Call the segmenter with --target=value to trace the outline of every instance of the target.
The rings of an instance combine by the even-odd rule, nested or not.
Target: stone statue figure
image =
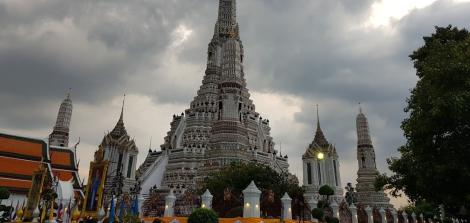
[[[355,204],[357,201],[357,192],[356,194],[355,189],[352,185],[352,183],[347,183],[347,186],[345,188],[347,192],[346,192],[345,196],[346,202],[347,200],[348,205]]]

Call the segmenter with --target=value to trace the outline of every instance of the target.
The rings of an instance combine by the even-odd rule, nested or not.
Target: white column
[[[261,192],[257,187],[254,182],[253,180],[244,191],[243,189],[244,201],[244,207],[243,216],[244,218],[248,218],[252,217],[255,218],[259,218],[260,216],[260,198]]]
[[[384,207],[380,208],[379,212],[381,216],[381,222],[383,223],[387,223],[386,216],[386,211],[382,208]]]
[[[416,214],[413,212],[411,216],[412,216],[412,221],[413,223],[417,223],[416,219],[417,221]]]
[[[288,219],[288,220],[292,219],[292,213],[291,204],[292,200],[286,192],[284,196],[281,198],[283,210],[283,213],[284,219]]]
[[[422,222],[423,223],[425,222],[423,214],[421,212],[420,216],[419,216]]]
[[[143,212],[142,210],[144,209],[142,209],[145,199],[142,195],[143,194],[139,194],[138,197],[138,206],[139,216],[141,217],[143,216]]]
[[[339,219],[339,206],[335,200],[334,198],[332,202],[330,205],[330,206],[332,209],[333,213],[333,217],[335,217]]]
[[[176,199],[176,197],[173,192],[173,190],[171,189],[169,194],[165,197],[165,206],[164,217],[173,217],[174,215],[174,207]]]
[[[409,223],[408,215],[407,214],[404,210],[402,213],[404,219],[404,223]]]
[[[373,219],[372,208],[370,206],[366,206],[365,210],[367,215],[368,223],[372,223],[374,222]]]
[[[358,223],[357,209],[355,205],[353,204],[351,204],[349,208],[351,212],[352,219],[352,223]]]
[[[201,197],[202,203],[201,207],[204,208],[211,209],[212,207],[212,202],[213,196],[208,189],[207,189],[203,195]]]

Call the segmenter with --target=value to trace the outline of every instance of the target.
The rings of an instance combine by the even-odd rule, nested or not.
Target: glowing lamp
[[[324,159],[324,153],[320,152],[317,154],[317,158],[320,160]]]
[[[254,207],[258,208],[260,206],[257,205]]]
[[[246,203],[246,207],[250,207],[250,203]]]
[[[205,208],[205,204],[202,204],[202,208]]]

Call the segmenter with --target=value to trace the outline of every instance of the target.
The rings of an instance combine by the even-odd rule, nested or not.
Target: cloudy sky
[[[105,133],[113,128],[118,119],[123,94],[126,94],[125,121],[129,134],[134,137],[140,149],[139,160],[144,161],[151,139],[154,150],[162,143],[173,114],[178,114],[188,107],[201,83],[205,67],[206,52],[217,15],[217,0],[34,0],[0,0],[0,132],[46,139],[53,126],[59,105],[68,88],[72,88],[73,111],[71,133],[72,144],[81,139],[78,154],[80,161],[80,174],[85,178],[94,151]],[[341,162],[342,183],[355,182],[357,168],[356,151],[355,119],[360,101],[369,119],[380,171],[387,171],[386,158],[398,155],[397,149],[404,141],[399,125],[406,115],[403,110],[410,89],[415,85],[416,77],[408,56],[412,51],[423,44],[422,37],[433,32],[433,27],[451,24],[468,28],[470,19],[470,0],[238,0],[238,16],[246,55],[245,70],[249,89],[259,112],[271,121],[272,132],[278,148],[282,141],[282,152],[289,154],[290,170],[301,178],[301,156],[313,137],[316,119],[314,105],[319,103],[321,124],[328,140],[337,146]],[[394,200],[394,204],[403,205],[403,200]]]

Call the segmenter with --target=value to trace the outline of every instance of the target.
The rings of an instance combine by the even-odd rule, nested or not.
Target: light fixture
[[[202,208],[205,208],[205,204],[202,204]]]
[[[250,204],[248,203],[246,203],[246,207],[250,207]]]
[[[317,158],[320,160],[324,159],[324,153],[320,152],[317,154]]]

